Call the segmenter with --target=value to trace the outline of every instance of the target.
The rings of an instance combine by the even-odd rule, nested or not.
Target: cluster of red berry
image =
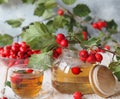
[[[68,41],[65,36],[64,34],[60,33],[58,34],[57,34],[56,38],[56,42],[62,47],[68,47]]]
[[[57,33],[56,40],[56,41],[59,46],[58,48],[57,46],[57,48],[53,50],[53,58],[55,58],[55,59],[59,57],[62,53],[62,46],[64,48],[68,47],[68,41],[65,36],[64,34],[60,33],[58,35]]]
[[[88,51],[83,49],[84,50],[82,50],[79,52],[80,60],[84,62],[92,63],[93,64],[97,62],[101,62],[103,58],[102,55],[94,50],[91,50],[89,54]]]
[[[7,62],[2,58],[3,59],[2,63],[4,64],[8,64],[6,65],[10,67],[18,64],[28,64],[29,60],[28,58],[31,57],[32,54],[39,54],[40,52],[40,50],[32,50],[29,45],[26,44],[26,42],[23,42],[19,43],[15,42],[11,45],[8,45],[4,47],[0,47],[0,57],[4,57],[7,59]]]
[[[100,30],[104,27],[108,26],[106,25],[108,24],[104,21],[100,21],[96,22],[92,24],[93,28]]]
[[[0,56],[3,57],[9,58],[20,59],[25,59],[29,57],[33,54],[39,54],[40,52],[40,50],[32,50],[29,45],[26,44],[26,42],[22,42],[20,43],[15,42],[11,45],[9,45],[4,47],[0,47]]]

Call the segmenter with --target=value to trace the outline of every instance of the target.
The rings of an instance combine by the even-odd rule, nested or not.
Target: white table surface
[[[54,89],[52,90],[54,90],[52,95],[51,96],[51,97],[45,99],[73,99],[73,95],[63,94],[62,94],[58,92]],[[44,79],[43,83],[45,86],[46,82],[49,83],[49,87],[48,88],[52,87],[50,83],[51,83],[51,74],[50,70],[47,70],[44,74]],[[3,83],[2,83],[4,79],[4,77],[5,67],[1,66],[0,67],[0,91],[2,88]],[[6,93],[5,93],[8,98],[9,99],[16,99],[18,98],[14,98],[14,94],[12,90],[10,89],[12,88],[6,87]],[[85,95],[84,94],[83,99],[105,99],[103,98],[102,98],[95,94],[91,94],[89,95]],[[106,99],[120,99],[120,94],[116,95],[112,97]],[[1,93],[0,95],[1,97]]]

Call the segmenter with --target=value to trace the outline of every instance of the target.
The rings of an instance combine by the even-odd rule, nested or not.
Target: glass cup
[[[39,92],[40,92],[42,88],[43,76],[43,70],[33,69],[28,68],[25,64],[25,67],[24,65],[22,66],[20,65],[19,67],[15,67],[11,68],[11,72],[10,77],[11,87],[13,91],[14,92],[16,97],[18,98],[16,99],[33,99],[39,97]]]
[[[2,88],[0,92],[1,92],[1,96],[4,96],[5,92],[6,83],[8,78],[8,72],[10,68],[16,66],[20,64],[28,64],[29,59],[16,59],[10,58],[0,57],[0,66],[3,68],[4,72],[1,72],[2,77],[2,81],[3,79],[1,86],[2,84]]]

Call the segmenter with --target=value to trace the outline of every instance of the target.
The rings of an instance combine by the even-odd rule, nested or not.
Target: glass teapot
[[[63,49],[62,54],[59,58],[54,61],[52,68],[52,84],[55,89],[62,93],[72,94],[73,93],[76,91],[79,91],[83,93],[84,94],[94,93],[93,92],[93,91],[89,82],[89,74],[90,68],[94,65],[89,63],[85,63],[81,61],[80,61],[78,53],[79,51],[67,49]]]

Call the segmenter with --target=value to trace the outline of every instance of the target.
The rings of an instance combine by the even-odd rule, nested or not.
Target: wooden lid
[[[114,76],[110,70],[105,66],[101,65],[97,65],[95,66],[92,68],[91,68],[89,76],[90,83],[93,89],[96,94],[102,97],[108,97],[114,94],[115,94],[116,82],[116,80]]]

